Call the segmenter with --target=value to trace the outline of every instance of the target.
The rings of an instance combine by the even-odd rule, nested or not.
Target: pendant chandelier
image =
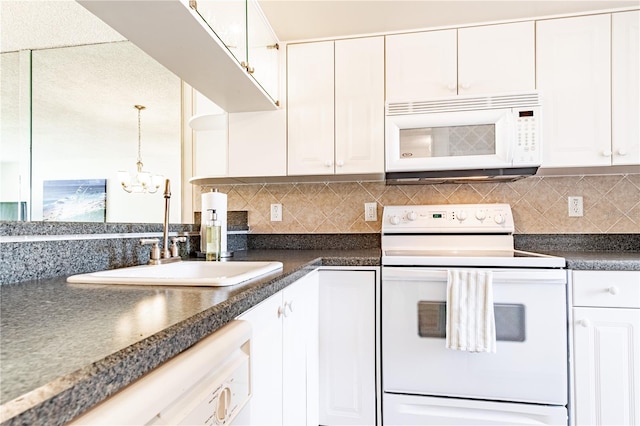
[[[141,155],[141,111],[147,107],[140,105],[133,105],[138,111],[138,141],[137,170],[133,177],[129,172],[123,171],[118,171],[118,179],[124,191],[131,193],[150,193],[152,194],[157,192],[164,180],[163,176],[159,175],[153,175],[149,172],[143,170],[143,165]]]

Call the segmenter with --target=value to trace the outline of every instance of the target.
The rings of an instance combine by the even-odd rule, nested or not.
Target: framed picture
[[[43,221],[84,222],[106,222],[106,179],[83,179],[81,180],[49,180],[43,182]]]

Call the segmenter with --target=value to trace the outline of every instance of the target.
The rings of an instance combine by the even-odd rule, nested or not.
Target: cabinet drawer
[[[573,271],[573,306],[613,307],[628,308],[640,308],[640,271]]]

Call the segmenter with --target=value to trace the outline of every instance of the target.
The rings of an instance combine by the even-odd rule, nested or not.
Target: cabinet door
[[[286,176],[286,112],[282,109],[277,111],[238,113],[229,114],[229,176],[234,177],[281,176]]]
[[[379,37],[335,41],[335,174],[384,173],[384,37]]]
[[[462,95],[473,94],[490,94],[521,91],[533,91],[535,87],[535,40],[534,21],[464,28],[458,29],[458,94]]]
[[[320,425],[376,425],[376,342],[375,338],[376,275],[375,271],[336,271],[322,270],[320,289]]]
[[[457,86],[457,74],[456,29],[448,30],[413,33],[386,36],[386,102],[405,102],[411,100],[422,100],[455,95]]]
[[[283,397],[282,399],[283,381],[282,359],[283,355],[282,326],[282,293],[277,293],[238,317],[240,319],[248,321],[252,326],[251,349],[251,390],[250,411],[251,425],[283,425]]]
[[[537,86],[543,98],[543,167],[584,166],[605,166],[611,164],[611,120],[610,15],[605,14],[572,18],[556,19],[537,22]]]
[[[623,165],[640,164],[640,111],[640,11],[629,11],[631,12],[613,13],[612,18],[612,162],[615,165]]]
[[[318,342],[318,273],[314,272],[283,290],[283,310],[284,314],[283,327],[283,424],[288,425],[305,425],[318,424],[317,411],[317,394],[318,378],[317,358]]]
[[[640,423],[640,399],[637,394],[640,389],[640,364],[638,355],[640,351],[640,309],[582,308],[573,308],[574,319],[575,420],[579,425],[636,425]]]
[[[287,45],[287,53],[288,159],[288,175],[313,175],[334,173],[334,41]]]
[[[192,116],[207,115],[207,125],[200,130],[192,130],[193,146],[193,172],[194,176],[227,176],[228,168],[228,160],[227,156],[228,142],[228,115],[215,104],[203,95],[192,88],[193,104]],[[185,105],[185,109],[191,107]]]

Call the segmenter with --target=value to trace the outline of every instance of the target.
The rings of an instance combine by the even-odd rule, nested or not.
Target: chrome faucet
[[[168,234],[169,222],[170,200],[171,195],[170,186],[170,180],[166,178],[165,183],[165,192],[164,190],[165,205],[163,227],[163,246],[161,251],[159,247],[159,241],[157,238],[145,239],[140,239],[140,244],[143,245],[152,244],[150,259],[148,264],[153,265],[181,261],[181,256],[180,258],[178,243],[186,241],[186,237],[171,237],[171,246],[169,246],[169,239]]]
[[[168,245],[168,238],[169,218],[170,196],[171,198],[170,184],[170,180],[166,178],[165,183],[164,197],[165,201],[164,211],[163,232],[163,241],[162,258],[170,258],[171,254]]]

